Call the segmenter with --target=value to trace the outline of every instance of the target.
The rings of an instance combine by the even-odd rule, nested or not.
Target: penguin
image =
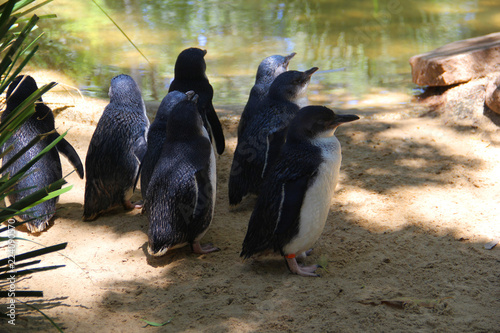
[[[189,48],[184,50],[179,54],[174,67],[174,79],[170,85],[169,92],[174,91],[186,92],[192,89],[199,96],[197,105],[208,132],[215,142],[216,149],[219,155],[223,153],[225,148],[225,140],[221,124],[212,103],[213,95],[213,89],[206,75],[206,64],[204,58],[208,51],[197,48]]]
[[[293,273],[303,276],[318,276],[315,272],[317,265],[302,267],[297,264],[295,257],[307,251],[319,237],[324,227],[331,203],[331,199],[338,181],[341,162],[341,146],[334,133],[339,125],[359,119],[357,115],[340,115],[323,106],[308,106],[301,109],[290,125],[286,142],[283,146],[276,163],[267,175],[263,187],[267,190],[261,192],[251,216],[240,256],[246,259],[253,255],[270,251],[278,252],[285,257],[288,268]]]
[[[195,94],[192,90],[185,93],[177,91],[172,91],[164,97],[159,107],[154,120],[149,129],[147,139],[147,149],[140,166],[141,192],[145,194],[155,166],[160,156],[165,139],[166,133],[166,126],[169,115],[173,108],[179,103],[192,98]]]
[[[33,139],[38,135],[51,132],[46,139],[42,140],[32,147],[16,161],[5,169],[5,174],[14,175],[31,160],[59,136],[55,128],[54,116],[51,109],[40,98],[35,104],[35,112],[7,141],[3,150],[6,154],[2,157],[3,166]],[[27,171],[26,176],[15,185],[13,190],[7,197],[10,203],[14,203],[62,178],[62,168],[58,152],[62,153],[74,167],[79,177],[83,179],[84,175],[83,165],[76,151],[67,140],[63,139],[56,144],[55,148],[49,151]],[[20,75],[10,84],[6,94],[6,108],[1,115],[1,122],[5,123],[16,107],[38,89],[36,82],[31,76]],[[29,232],[36,233],[45,230],[55,213],[58,196],[39,204],[20,216],[21,220],[32,220],[25,224]],[[13,150],[6,150],[8,146],[13,146]]]
[[[148,252],[153,256],[162,256],[169,250],[189,245],[194,253],[207,253],[220,250],[210,244],[202,246],[199,242],[206,232],[213,218],[216,189],[216,177],[215,154],[210,139],[196,105],[197,95],[192,96],[188,95],[188,99],[180,102],[172,109],[166,127],[166,138],[158,161],[151,177],[145,199],[144,211],[149,220],[148,239]]]
[[[248,101],[241,115],[238,127],[238,137],[244,129],[247,122],[251,119],[252,115],[258,112],[257,105],[266,96],[273,81],[278,75],[288,70],[288,66],[290,61],[297,53],[292,53],[286,56],[275,55],[265,58],[260,64],[258,68],[255,80],[255,83],[250,92]]]
[[[130,76],[122,74],[112,78],[109,92],[110,102],[106,107],[97,125],[90,142],[85,163],[85,167],[87,171],[85,191],[83,221],[93,221],[100,215],[120,205],[127,209],[141,208],[141,206],[130,203],[130,199],[140,162],[143,158],[147,149],[147,143],[146,139],[149,126],[149,121],[146,115],[146,111],[139,87]]]
[[[229,198],[230,205],[236,205],[249,193],[258,194],[265,174],[272,164],[285,140],[287,128],[292,118],[296,115],[300,108],[296,102],[306,96],[306,89],[312,75],[318,68],[314,67],[306,71],[287,71],[279,75],[271,84],[269,92],[257,106],[259,113],[253,115],[246,124],[243,131],[239,136],[232,163],[228,186]]]

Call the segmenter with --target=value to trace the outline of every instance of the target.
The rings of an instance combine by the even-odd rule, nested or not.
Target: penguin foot
[[[299,266],[296,260],[295,256],[292,258],[286,257],[285,256],[287,265],[290,271],[295,274],[306,277],[319,277],[319,275],[314,272],[320,267],[319,265],[305,266]]]
[[[202,245],[198,242],[194,242],[191,247],[192,247],[192,251],[197,254],[204,254],[213,252],[218,251],[220,251],[220,249],[216,247],[215,248],[212,244],[208,244]]]
[[[301,253],[302,254],[297,255],[297,258],[304,259],[308,256],[313,252],[313,249],[312,248],[308,250]]]
[[[142,202],[139,202],[133,203],[129,200],[125,200],[127,201],[124,201],[123,205],[126,210],[141,209],[143,208],[143,206]]]
[[[100,214],[98,213],[94,214],[93,214],[89,216],[83,215],[82,218],[83,221],[86,222],[94,221]]]

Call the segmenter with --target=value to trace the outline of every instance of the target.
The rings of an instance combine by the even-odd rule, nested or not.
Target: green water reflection
[[[302,70],[315,66],[323,70],[346,67],[346,71],[335,73],[317,73],[313,77],[310,93],[325,95],[325,104],[335,104],[335,94],[348,93],[356,98],[376,87],[392,90],[410,91],[412,87],[408,60],[411,56],[457,40],[500,31],[500,2],[496,0],[483,1],[379,0],[279,0],[194,0],[190,1],[160,0],[97,0],[149,59],[150,64],[143,58],[95,5],[90,0],[57,0],[43,8],[43,13],[57,13],[58,19],[45,20],[40,26],[47,34],[45,42],[37,56],[36,66],[57,69],[74,78],[84,94],[105,97],[112,77],[120,73],[130,73],[141,85],[145,100],[161,99],[167,92],[177,54],[186,47],[195,46],[207,49],[207,74],[215,90],[214,105],[244,104],[254,80],[255,71],[261,60],[267,55],[297,53],[289,68]]]

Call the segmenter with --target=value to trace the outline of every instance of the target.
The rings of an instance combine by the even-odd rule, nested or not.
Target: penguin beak
[[[289,63],[291,60],[296,54],[295,52],[294,52],[290,54],[285,57],[285,61],[284,63],[285,67],[289,68],[288,67]]]
[[[354,121],[360,119],[357,115],[353,115],[347,114],[349,115],[341,115],[337,114],[336,113],[334,122],[338,125],[345,123]]]
[[[305,75],[309,78],[317,71],[318,71],[319,68],[318,67],[314,67],[308,70],[304,71]]]

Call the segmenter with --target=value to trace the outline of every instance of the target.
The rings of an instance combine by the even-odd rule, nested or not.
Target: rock
[[[436,86],[447,86],[470,81],[472,79],[479,78],[484,76],[493,72],[500,72],[500,33],[493,33],[488,35],[454,42],[446,45],[424,54],[413,56],[409,61],[412,68],[412,76],[413,82],[419,85]]]
[[[486,89],[485,103],[490,109],[498,114],[500,114],[500,75],[495,79],[497,80],[491,80],[488,85]]]
[[[500,114],[495,113],[485,106],[485,98],[488,85],[498,77],[496,73],[481,78],[472,80],[466,83],[445,88],[443,87],[433,87],[427,88],[424,94],[418,96],[418,100],[431,111],[427,114],[430,116],[440,117],[447,125],[460,130],[468,128],[477,128],[486,133],[486,132],[500,134]]]

